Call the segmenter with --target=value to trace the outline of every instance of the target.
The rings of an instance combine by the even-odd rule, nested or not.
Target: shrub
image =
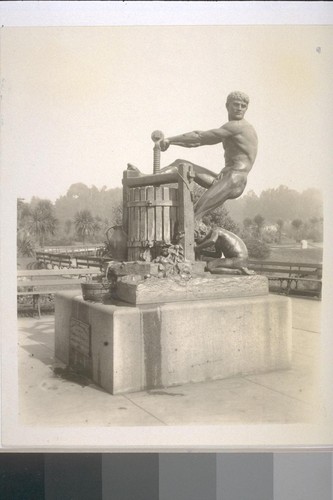
[[[264,229],[262,233],[262,238],[264,242],[269,244],[272,243],[278,243],[279,239],[279,236],[277,230],[274,228],[272,228],[268,227]]]
[[[252,238],[243,238],[244,243],[245,243],[248,250],[248,253],[250,258],[261,259],[266,259],[269,257],[270,253],[270,247],[263,241],[259,239],[251,237]]]
[[[226,208],[224,207],[220,207],[203,216],[202,221],[205,224],[213,228],[220,227],[239,235],[240,229],[237,223],[230,217]]]

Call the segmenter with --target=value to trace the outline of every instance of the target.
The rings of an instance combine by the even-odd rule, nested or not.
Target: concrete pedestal
[[[99,385],[112,394],[160,388],[180,384],[225,378],[238,375],[290,368],[291,358],[291,300],[282,296],[266,295],[255,297],[229,298],[133,306],[120,301],[115,305],[106,305],[86,302],[74,291],[56,294],[55,341],[55,354],[62,362],[80,367]]]

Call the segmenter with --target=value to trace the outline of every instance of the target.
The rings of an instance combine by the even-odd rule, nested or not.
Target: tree
[[[34,249],[34,245],[31,239],[29,231],[30,220],[31,214],[31,210],[29,204],[25,202],[21,197],[17,201],[17,248],[19,256],[30,256]]]
[[[257,234],[258,237],[260,237],[262,233],[262,230],[264,225],[265,219],[259,214],[257,214],[254,218],[253,220],[256,226]]]
[[[323,214],[323,200],[322,193],[319,189],[315,188],[308,188],[300,194],[299,209],[299,213],[295,216],[298,218],[308,219],[315,218],[321,218]]]
[[[278,219],[276,222],[278,237],[278,243],[281,244],[282,234],[282,230],[284,225],[284,221],[282,219]]]
[[[202,220],[204,224],[208,226],[215,227],[220,227],[237,234],[240,232],[240,228],[236,223],[229,215],[228,210],[223,206],[222,206],[203,216]]]
[[[81,238],[84,244],[86,237],[92,235],[96,226],[95,225],[95,220],[93,216],[89,210],[81,210],[75,214],[74,220],[74,224],[77,235]]]
[[[95,217],[94,220],[92,230],[92,234],[95,238],[100,231],[102,226],[102,222],[100,218],[99,217]]]
[[[77,212],[84,210],[89,210],[95,218],[100,217],[103,221],[107,218],[110,224],[100,224],[103,226],[99,232],[95,234],[94,238],[104,238],[106,229],[112,225],[121,224],[121,219],[114,220],[113,214],[118,214],[117,207],[122,204],[122,192],[121,188],[108,189],[104,185],[99,191],[95,186],[89,187],[81,183],[77,183],[71,185],[66,194],[58,198],[55,203],[56,215],[60,221],[61,227],[65,228],[65,221],[70,218],[73,222]]]
[[[253,217],[256,213],[256,211],[260,210],[260,202],[259,198],[253,190],[250,190],[245,196],[240,199],[242,199],[244,214],[245,214],[249,217]]]
[[[65,222],[64,227],[65,225],[65,232],[67,235],[71,232],[73,221],[71,219],[67,219]]]
[[[58,224],[58,221],[54,215],[53,208],[51,201],[47,200],[39,200],[31,211],[30,216],[30,221],[28,227],[29,231],[34,235],[38,241],[39,245],[43,247],[45,242],[45,238],[49,235],[54,235]]]
[[[243,240],[247,248],[248,252],[250,258],[259,259],[266,259],[269,257],[270,253],[270,247],[263,241],[257,238],[251,237],[247,238],[243,238]]]
[[[30,237],[29,228],[31,214],[31,210],[29,204],[25,202],[22,198],[18,198],[17,201],[17,253],[18,257],[29,257],[34,255],[34,243]]]
[[[271,223],[279,218],[285,221],[300,218],[304,220],[313,217],[321,217],[323,212],[323,203],[322,194],[320,190],[313,188],[300,192],[283,185],[278,186],[280,187],[265,189],[261,193],[258,197],[252,190],[236,200],[232,200],[226,204],[231,217],[237,222],[241,222],[245,217],[252,218],[257,214],[265,214],[265,219]]]
[[[67,192],[67,197],[76,199],[78,198],[87,197],[89,192],[89,188],[83,183],[75,183],[70,186]]]
[[[22,198],[18,198],[17,201],[17,232],[28,229],[27,228],[27,227],[31,213],[31,210],[29,204],[25,202]]]
[[[303,224],[303,221],[300,219],[294,219],[291,224],[296,234],[296,236],[295,238],[297,242],[300,241],[300,229]]]
[[[249,230],[253,224],[253,222],[251,218],[247,217],[243,220],[243,226],[245,230]]]
[[[19,234],[18,232],[17,237],[17,253],[18,257],[30,257],[34,256],[35,251],[34,249],[34,245],[32,241],[27,234]]]
[[[123,206],[122,202],[120,202],[112,208],[112,224],[115,225],[122,225],[123,217]]]
[[[323,240],[323,218],[316,217],[312,217],[309,222],[309,225],[307,237],[308,239],[312,239],[314,242],[318,242]]]

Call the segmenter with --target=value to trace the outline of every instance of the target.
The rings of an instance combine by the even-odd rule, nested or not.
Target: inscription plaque
[[[70,318],[70,346],[82,354],[89,357],[91,356],[91,329],[90,325],[74,318]]]
[[[70,343],[70,348],[69,363],[72,367],[90,377],[92,376],[92,367],[91,344],[91,327],[90,325],[72,317],[70,320],[70,335],[69,339]]]

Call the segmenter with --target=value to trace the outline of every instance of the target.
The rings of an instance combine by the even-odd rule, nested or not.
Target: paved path
[[[19,381],[21,422],[30,425],[65,426],[153,426],[202,424],[206,425],[217,424],[284,423],[313,422],[318,404],[317,397],[319,345],[320,341],[320,316],[321,302],[314,300],[293,298],[293,362],[290,370],[272,372],[264,374],[230,378],[218,381],[184,385],[161,390],[146,391],[130,394],[113,396],[93,384],[86,385],[56,377],[53,371],[54,367],[65,367],[54,359],[54,316],[43,316],[40,320],[36,318],[19,318]]]

